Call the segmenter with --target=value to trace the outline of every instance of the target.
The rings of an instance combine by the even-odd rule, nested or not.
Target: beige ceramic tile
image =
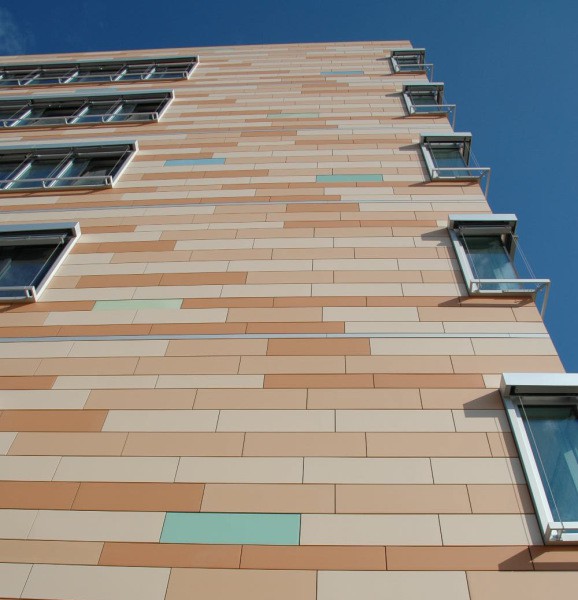
[[[328,410],[222,410],[219,417],[217,431],[272,432],[330,432],[335,431],[335,418],[334,411]]]
[[[496,514],[494,515],[439,515],[440,523],[444,545],[460,545],[464,546],[473,545],[523,545],[542,544],[542,539],[536,519],[533,515],[518,515]]]
[[[170,482],[174,481],[178,463],[178,458],[160,457],[63,457],[54,476],[55,481],[148,482]]]
[[[183,457],[180,461],[176,478],[176,482],[223,483],[301,483],[303,475],[303,459],[299,458],[233,457],[207,457],[199,458]]]
[[[20,597],[30,573],[32,565],[28,564],[0,564],[0,594],[4,597],[11,597],[15,598]]]
[[[392,432],[397,431],[412,432],[451,432],[455,430],[451,412],[446,410],[336,410],[336,431]]]
[[[102,429],[104,431],[130,432],[135,431],[147,432],[180,431],[184,432],[191,431],[215,431],[219,414],[216,410],[200,410],[196,411],[186,410],[110,410],[108,414]]]
[[[431,461],[434,480],[436,484],[462,483],[481,484],[502,484],[525,483],[523,471],[518,459],[514,458],[432,458]]]

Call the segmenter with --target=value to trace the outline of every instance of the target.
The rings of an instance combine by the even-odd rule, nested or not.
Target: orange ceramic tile
[[[78,490],[79,484],[74,482],[41,482],[19,481],[0,481],[0,508],[5,509],[42,509],[49,510],[70,509]]]
[[[241,456],[243,446],[244,434],[235,432],[221,432],[217,433],[207,432],[130,432],[122,452],[123,456]]]
[[[25,411],[5,410],[0,417],[0,431],[51,431],[60,432],[83,431],[100,431],[107,415],[107,411],[97,410],[29,410]]]
[[[294,355],[301,356],[326,355],[324,356],[366,355],[370,354],[369,339],[360,339],[344,338],[342,339],[271,339],[268,344],[267,351],[267,356],[289,356]]]

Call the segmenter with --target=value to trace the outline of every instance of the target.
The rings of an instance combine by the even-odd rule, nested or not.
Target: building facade
[[[405,41],[224,47],[5,58],[0,68],[0,356],[0,597],[63,600],[168,600],[239,597],[253,600],[438,599],[449,600],[541,598],[561,588],[566,596],[578,585],[578,554],[573,549],[576,493],[575,378],[565,373],[540,316],[549,283],[517,271],[516,215],[492,215],[485,193],[490,171],[473,162],[471,134],[453,131],[454,109],[444,98],[443,65],[433,75],[424,53]]]

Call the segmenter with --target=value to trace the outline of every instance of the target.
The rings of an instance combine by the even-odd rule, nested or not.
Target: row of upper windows
[[[0,67],[0,86],[48,86],[74,84],[117,83],[153,80],[187,79],[191,74],[198,63],[198,57],[194,56],[150,59],[136,59],[88,61],[20,64],[7,65]]]

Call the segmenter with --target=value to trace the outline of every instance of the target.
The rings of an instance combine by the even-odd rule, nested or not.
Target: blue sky
[[[445,81],[447,100],[458,104],[457,130],[474,132],[473,150],[482,165],[493,167],[489,199],[494,212],[515,212],[519,218],[520,242],[537,276],[552,278],[552,290],[546,322],[568,371],[578,372],[578,353],[574,352],[574,336],[578,336],[578,176],[577,161],[578,115],[577,40],[578,2],[573,0],[488,0],[479,3],[468,0],[359,0],[355,3],[342,0],[258,0],[207,2],[180,0],[162,3],[143,0],[139,2],[60,0],[54,3],[32,0],[25,2],[0,3],[0,54],[68,52],[215,45],[329,41],[408,39],[416,46],[426,46],[428,61],[436,64],[436,80]]]

